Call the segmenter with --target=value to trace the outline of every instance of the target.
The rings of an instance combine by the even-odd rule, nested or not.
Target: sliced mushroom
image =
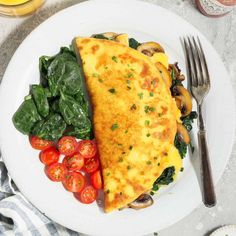
[[[115,41],[116,41],[126,46],[129,46],[129,43],[128,34],[120,34],[115,37]]]
[[[114,39],[117,35],[117,33],[111,32],[106,32],[101,34],[103,35],[103,36],[109,39]]]
[[[177,105],[180,110],[183,117],[189,115],[192,110],[192,103],[191,96],[187,89],[186,89],[182,86],[177,85],[177,86],[174,87],[172,91],[173,93],[174,99],[175,97],[176,103]]]
[[[170,74],[173,69],[174,71],[174,79],[176,79],[180,81],[186,80],[185,79],[185,77],[182,73],[181,75],[181,71],[178,66],[178,63],[174,63],[176,64],[170,64],[169,67]]]
[[[139,46],[138,46],[137,50],[142,53],[150,57],[155,53],[159,52],[163,52],[164,54],[164,50],[163,48],[159,43],[153,42],[145,42],[147,43],[143,43]]]
[[[181,140],[182,141],[186,143],[187,144],[191,143],[190,142],[190,138],[189,134],[187,130],[182,124],[178,123],[177,124],[177,132]]]
[[[138,210],[139,209],[145,208],[152,205],[154,201],[153,201],[152,197],[148,194],[143,194],[141,195],[134,201],[128,205],[130,208]]]

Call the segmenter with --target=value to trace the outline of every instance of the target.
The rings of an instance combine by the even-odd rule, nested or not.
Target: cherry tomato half
[[[91,158],[95,156],[97,152],[97,150],[96,143],[94,141],[90,140],[83,140],[78,143],[78,152],[85,158]]]
[[[89,185],[90,186],[86,186],[80,193],[76,193],[74,194],[76,198],[80,200],[81,202],[85,204],[89,204],[95,201],[97,197],[98,193],[98,192],[93,186]]]
[[[40,155],[40,159],[43,164],[48,165],[52,164],[53,163],[58,162],[60,154],[58,150],[54,147],[49,147],[49,148],[42,151],[41,151]]]
[[[61,138],[58,143],[58,148],[60,153],[66,155],[71,155],[75,153],[77,146],[77,142],[75,138],[76,137],[69,136],[65,136]]]
[[[99,161],[97,157],[92,157],[94,158],[85,159],[84,167],[83,168],[87,173],[91,173],[97,170],[99,166]]]
[[[85,186],[86,181],[84,176],[81,173],[77,172],[71,172],[66,175],[65,178],[62,183],[67,190],[71,192],[80,192]]]
[[[40,138],[36,136],[31,136],[30,139],[30,143],[33,148],[39,150],[44,150],[54,145],[55,144],[51,141],[45,140]]]
[[[58,182],[63,181],[68,171],[67,170],[66,166],[64,164],[58,163],[54,163],[45,167],[45,171],[48,177],[53,181]]]
[[[69,171],[77,171],[81,169],[83,167],[84,163],[84,157],[79,154],[80,153],[76,153],[71,156],[66,156],[63,160],[63,165],[64,163],[66,167],[67,167]]]
[[[91,176],[91,182],[94,188],[95,187],[97,189],[101,189],[102,187],[102,180],[100,170],[98,170],[94,172]]]

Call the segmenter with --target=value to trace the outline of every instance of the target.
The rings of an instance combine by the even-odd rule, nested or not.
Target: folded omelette
[[[110,212],[116,209],[123,208],[136,199],[142,194],[151,190],[154,182],[162,173],[164,169],[171,166],[175,166],[175,175],[179,172],[182,166],[182,162],[178,152],[174,145],[174,140],[177,129],[176,121],[179,120],[180,114],[172,97],[169,89],[164,82],[160,73],[153,62],[145,55],[129,47],[110,40],[79,37],[75,39],[75,45],[80,56],[85,76],[86,82],[92,105],[93,113],[93,120],[94,132],[100,156],[104,186],[105,202],[105,212]]]

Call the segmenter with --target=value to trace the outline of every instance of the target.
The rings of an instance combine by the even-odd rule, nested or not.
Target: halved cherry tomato
[[[58,143],[58,148],[60,153],[66,155],[71,155],[75,153],[77,146],[78,145],[76,140],[75,137],[69,136],[65,136],[61,138]]]
[[[85,186],[86,181],[84,176],[81,173],[77,172],[71,172],[66,175],[64,181],[62,182],[64,186],[68,191],[73,192],[80,192]]]
[[[101,189],[102,187],[102,181],[101,174],[99,170],[95,171],[91,176],[91,182],[93,186],[97,189]]]
[[[58,162],[60,154],[58,150],[54,147],[49,147],[48,149],[41,151],[40,155],[40,159],[43,164],[48,165],[52,164],[53,163]]]
[[[92,157],[94,158],[85,159],[84,168],[84,169],[87,173],[91,173],[97,170],[99,166],[99,161],[97,157]]]
[[[89,204],[95,201],[97,197],[98,193],[98,192],[93,186],[89,185],[90,186],[86,186],[80,193],[76,193],[74,194],[76,198],[80,200],[81,202],[85,204]]]
[[[69,171],[77,171],[81,169],[83,167],[84,163],[84,157],[79,154],[80,153],[76,153],[71,156],[66,156],[63,160],[63,164],[65,164]]]
[[[33,148],[39,150],[44,150],[54,145],[55,144],[51,141],[45,140],[40,138],[36,136],[31,136],[30,139],[30,143]]]
[[[59,182],[64,180],[66,175],[68,171],[65,165],[60,163],[54,163],[45,167],[45,171],[47,175],[52,181]]]
[[[95,156],[97,152],[97,148],[95,142],[91,140],[83,140],[79,142],[78,147],[78,152],[85,158],[91,158]]]

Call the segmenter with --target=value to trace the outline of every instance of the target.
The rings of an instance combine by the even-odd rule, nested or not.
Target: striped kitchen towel
[[[24,198],[24,197],[19,191],[9,175],[0,154],[0,236],[16,235],[17,236],[29,236],[27,235],[36,236],[45,236],[49,235],[62,236],[66,235],[74,236],[81,235],[58,224],[52,221],[43,214],[36,208]]]

